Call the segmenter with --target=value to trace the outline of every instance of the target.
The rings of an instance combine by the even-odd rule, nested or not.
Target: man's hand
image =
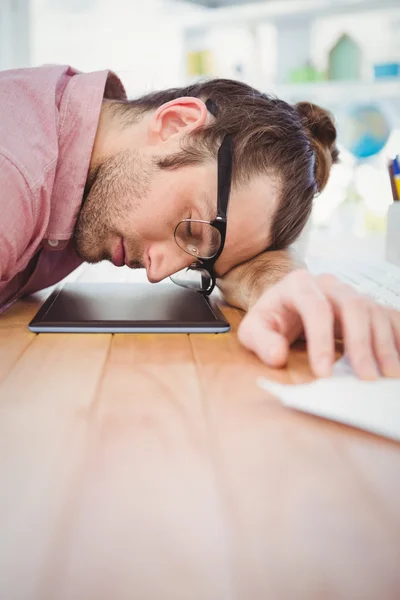
[[[291,272],[273,287],[265,291],[244,318],[239,328],[238,335],[241,342],[270,366],[282,368],[287,362],[290,343],[301,337],[306,337],[309,359],[314,375],[323,377],[329,376],[335,359],[335,338],[342,338],[348,355],[356,374],[363,379],[375,379],[380,372],[385,376],[400,377],[400,312],[387,308],[375,303],[368,297],[361,295],[332,275],[324,274],[315,277],[302,269]]]

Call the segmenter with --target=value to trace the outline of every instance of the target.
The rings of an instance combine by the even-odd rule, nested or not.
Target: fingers
[[[321,291],[316,280],[306,271],[299,271],[296,277],[292,278],[293,289],[290,294],[290,299],[286,297],[286,301],[298,312],[302,321],[307,342],[308,355],[313,373],[320,377],[328,377],[331,373],[332,368],[335,358],[334,319],[334,313],[329,301]]]
[[[304,328],[310,362],[314,373],[322,377],[330,375],[335,356],[334,347],[334,318],[333,309],[319,287],[316,278],[304,270],[298,270],[291,273],[267,292],[253,308],[254,314],[258,314],[260,324],[264,319],[264,337],[266,332],[277,331],[286,338],[287,342],[293,342]],[[253,334],[258,337],[257,347],[259,356],[263,355],[261,334],[253,326]],[[273,365],[267,359],[268,364]]]
[[[396,341],[396,313],[394,313],[392,322],[392,315],[382,307],[377,305],[372,305],[370,309],[372,328],[372,336],[374,353],[380,370],[382,375],[390,377],[400,377],[400,359]]]
[[[346,352],[356,374],[363,379],[376,379],[379,375],[379,371],[386,376],[400,376],[400,363],[398,349],[396,343],[396,337],[400,331],[400,315],[396,311],[392,311],[374,302],[368,297],[357,293],[354,289],[331,276],[324,275],[319,277],[319,281],[332,303],[338,328],[342,333]]]
[[[264,362],[274,367],[282,366],[287,363],[289,345],[304,331],[311,368],[316,376],[329,376],[335,359],[335,331],[343,337],[346,351],[356,374],[363,379],[376,379],[380,371],[383,375],[400,377],[400,313],[376,304],[370,299],[357,293],[353,288],[345,284],[332,275],[322,275],[315,277],[303,269],[291,273],[263,294],[244,319],[239,329],[239,338],[242,343],[258,355]]]
[[[289,350],[289,344],[286,338],[268,327],[266,322],[262,319],[260,314],[256,314],[244,318],[238,330],[238,336],[241,343],[250,350],[257,354],[262,361],[273,368],[282,368],[287,362]]]
[[[392,309],[393,310],[389,310],[392,329],[393,334],[396,348],[399,355],[400,357],[400,312]]]
[[[376,365],[372,342],[371,329],[371,317],[368,304],[362,296],[354,295],[346,295],[339,300],[340,305],[343,337],[346,351],[355,372],[361,379],[376,379],[379,373]]]

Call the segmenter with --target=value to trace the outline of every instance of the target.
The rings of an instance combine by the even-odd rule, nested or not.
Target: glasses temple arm
[[[231,135],[226,135],[218,152],[218,192],[217,213],[218,217],[226,220],[227,216],[227,209],[231,188],[232,173],[233,153],[233,145]]]

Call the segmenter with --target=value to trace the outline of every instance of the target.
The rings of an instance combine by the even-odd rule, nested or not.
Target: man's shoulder
[[[9,116],[29,107],[36,107],[40,108],[44,111],[48,108],[54,109],[59,103],[65,89],[71,78],[80,72],[67,65],[42,65],[44,66],[0,71],[0,106],[3,115]],[[6,122],[6,119],[2,119],[2,123]]]
[[[37,85],[41,86],[45,81],[50,82],[52,79],[56,81],[61,78],[66,74],[70,73],[72,75],[80,72],[69,65],[51,64],[45,64],[40,66],[22,68],[12,69],[0,71],[0,82],[4,80],[8,82],[15,82],[19,84],[27,84],[33,86]]]
[[[16,165],[23,165],[24,170],[32,181],[39,183],[44,173],[57,158],[58,152],[59,103],[70,78],[77,72],[66,66],[50,66],[22,69],[0,72],[0,112],[2,116],[0,123],[0,151],[8,157]]]

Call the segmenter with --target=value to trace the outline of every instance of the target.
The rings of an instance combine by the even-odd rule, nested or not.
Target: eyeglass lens
[[[179,247],[189,254],[197,258],[206,259],[211,259],[218,253],[221,243],[221,235],[218,229],[207,222],[187,219],[178,224],[175,231],[175,238]]]

